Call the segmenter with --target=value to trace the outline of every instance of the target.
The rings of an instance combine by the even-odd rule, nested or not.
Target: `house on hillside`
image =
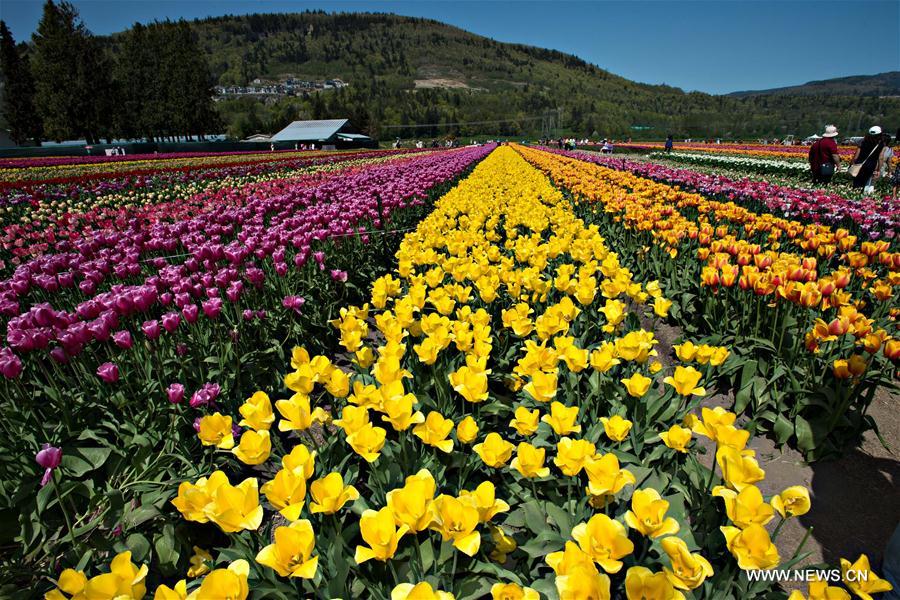
[[[271,137],[271,142],[292,142],[302,144],[315,144],[317,148],[326,148],[330,147],[343,149],[350,148],[377,148],[377,141],[366,135],[362,134],[352,126],[348,119],[295,121]]]

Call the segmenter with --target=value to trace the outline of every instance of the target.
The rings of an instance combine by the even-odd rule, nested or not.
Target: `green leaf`
[[[65,469],[65,473],[74,477],[79,477],[87,473],[100,467],[105,463],[111,452],[111,448],[96,448],[88,447],[86,448],[76,448],[65,452],[61,461],[61,466]]]
[[[815,448],[815,442],[812,429],[808,421],[799,415],[795,419],[794,427],[797,440],[798,448],[803,451],[809,451]]]
[[[773,427],[776,435],[776,440],[778,444],[784,444],[790,438],[794,431],[794,428],[789,420],[784,415],[779,414],[776,419]]]
[[[132,553],[132,561],[139,564],[147,558],[150,550],[150,543],[145,536],[139,533],[133,533],[128,536],[125,543],[128,548]]]

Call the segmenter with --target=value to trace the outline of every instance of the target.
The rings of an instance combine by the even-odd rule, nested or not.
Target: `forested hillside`
[[[683,136],[755,137],[763,135],[810,134],[832,121],[848,132],[873,123],[900,123],[900,100],[874,97],[786,95],[740,98],[683,92],[676,88],[636,83],[605,71],[578,58],[557,51],[497,42],[435,21],[380,14],[332,14],[310,12],[299,14],[267,14],[214,18],[193,22],[217,83],[241,85],[260,77],[274,79],[289,74],[302,79],[340,78],[350,83],[347,88],[313,94],[307,99],[286,99],[267,106],[247,98],[218,103],[221,114],[237,135],[252,130],[273,130],[295,117],[349,116],[364,129],[385,138],[394,136],[489,133],[514,134],[540,132],[540,116],[546,109],[562,108],[562,127],[572,134],[658,137],[670,131]],[[385,126],[410,123],[444,123],[520,119],[510,122],[399,131]],[[610,48],[613,53],[628,48]]]

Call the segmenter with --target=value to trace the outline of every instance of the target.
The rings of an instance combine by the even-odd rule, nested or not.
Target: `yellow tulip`
[[[385,429],[378,427],[373,427],[370,423],[346,438],[347,443],[352,447],[354,451],[370,463],[374,462],[380,456],[380,452],[384,445],[386,437],[386,433]]]
[[[669,309],[672,305],[672,301],[662,297],[658,297],[654,300],[654,304],[653,306],[655,314],[660,317],[663,318],[667,317]]]
[[[627,438],[633,423],[618,415],[615,415],[609,418],[601,416],[600,420],[604,426],[604,430],[608,438],[615,442],[619,442],[623,441]]]
[[[381,410],[383,397],[380,390],[374,384],[364,384],[359,381],[353,381],[353,393],[349,395],[347,399],[349,403],[362,407],[377,410]]]
[[[249,465],[257,465],[261,464],[267,460],[271,452],[271,441],[268,429],[259,431],[249,430],[244,432],[241,436],[239,445],[232,449],[232,453],[243,463]]]
[[[546,452],[544,448],[537,448],[526,442],[522,442],[518,445],[516,458],[512,458],[511,467],[518,471],[522,477],[529,478],[541,478],[549,475],[549,468],[544,466]]]
[[[664,568],[666,575],[675,588],[682,590],[692,590],[702,585],[706,578],[712,576],[714,572],[712,567],[708,560],[698,553],[691,553],[684,541],[676,537],[666,537],[660,542],[663,550],[669,558],[671,563],[671,568]]]
[[[719,485],[713,489],[712,495],[723,498],[729,519],[740,528],[745,528],[752,524],[766,525],[774,516],[773,507],[765,502],[759,488],[753,485],[747,485],[738,492]]]
[[[495,432],[491,432],[486,437],[484,442],[474,445],[473,449],[487,466],[494,468],[500,467],[504,465],[510,460],[514,446]]]
[[[589,358],[588,351],[577,347],[575,344],[575,338],[570,336],[560,336],[553,339],[554,345],[560,360],[564,361],[570,371],[577,373],[587,367]]]
[[[458,424],[456,430],[457,440],[463,444],[468,444],[476,440],[479,429],[477,424],[472,416],[465,416]]]
[[[225,569],[216,569],[212,571],[205,577],[200,586],[188,595],[187,600],[205,600],[209,599],[246,600],[249,594],[248,578],[249,572],[249,564],[246,560],[240,559],[233,562]]]
[[[685,396],[695,395],[699,396],[703,396],[707,393],[704,388],[697,385],[702,377],[702,373],[691,367],[677,366],[673,376],[666,377],[663,382],[673,387],[678,394]]]
[[[615,355],[615,346],[611,343],[606,342],[592,352],[590,357],[590,361],[592,368],[599,372],[604,373],[621,362]]]
[[[487,376],[491,370],[480,370],[466,365],[449,374],[449,381],[455,391],[465,398],[468,402],[477,403],[487,400],[488,396],[488,380]]]
[[[212,496],[218,487],[228,483],[227,475],[221,471],[215,471],[208,478],[204,477],[197,480],[195,484],[185,481],[179,485],[177,497],[170,502],[178,509],[186,520],[204,523],[210,521],[206,511],[207,506],[212,502]]]
[[[680,524],[673,518],[665,516],[669,506],[669,502],[661,498],[659,492],[651,488],[646,489],[635,489],[631,499],[631,510],[626,512],[624,516],[625,523],[631,528],[639,531],[642,535],[655,538],[665,535],[671,535],[679,532]]]
[[[557,455],[554,460],[554,464],[559,467],[563,474],[571,477],[579,474],[589,459],[595,455],[596,451],[596,446],[592,443],[586,440],[579,439],[573,440],[567,437],[563,437],[557,444]]]
[[[292,448],[291,452],[282,458],[282,467],[287,470],[296,471],[305,479],[311,478],[314,472],[316,452],[311,452],[304,444],[298,444]]]
[[[557,373],[555,370],[551,372],[536,371],[531,374],[531,379],[522,389],[538,402],[548,402],[556,396],[558,383],[557,378]]]
[[[256,555],[256,562],[273,569],[282,577],[311,579],[316,575],[318,558],[311,555],[315,547],[315,538],[312,525],[309,520],[296,520],[288,526],[280,526],[275,529],[274,536],[274,543],[266,546]]]
[[[625,378],[620,381],[625,385],[625,387],[631,397],[640,398],[647,393],[653,380],[636,371],[630,378]]]
[[[382,409],[384,413],[382,419],[390,423],[395,431],[404,431],[413,425],[421,423],[426,419],[421,412],[413,410],[418,401],[413,393],[404,393],[403,386],[399,380],[381,388],[384,396]]]
[[[226,481],[212,492],[210,497],[211,501],[205,508],[205,512],[208,518],[222,529],[225,533],[233,533],[244,530],[257,530],[262,522],[263,509],[258,500],[258,486],[256,478],[247,478],[236,486],[232,486]]]
[[[529,411],[526,407],[519,405],[514,412],[514,419],[511,420],[509,425],[516,430],[518,434],[527,437],[535,433],[538,427],[540,411],[536,409]]]
[[[275,419],[271,402],[267,394],[261,391],[257,391],[239,407],[239,411],[243,418],[239,423],[240,426],[250,427],[255,430],[269,430]]]
[[[208,552],[196,546],[193,546],[193,550],[194,554],[190,557],[189,561],[191,566],[188,569],[187,576],[191,578],[199,577],[211,571],[208,565],[214,561],[212,555]]]
[[[688,362],[693,361],[699,348],[690,341],[686,341],[679,345],[674,345],[673,347],[679,360],[683,362]]]
[[[363,512],[360,519],[360,532],[363,539],[370,547],[356,545],[355,558],[357,564],[373,559],[385,562],[394,556],[400,539],[407,533],[408,529],[405,524],[396,528],[394,517],[389,507],[385,507],[376,512],[370,509]]]
[[[314,420],[313,413],[311,409],[309,395],[297,392],[290,399],[277,401],[275,405],[282,418],[278,423],[278,429],[283,432],[288,431],[303,431],[309,428],[313,424]]]
[[[341,412],[341,418],[334,421],[334,425],[340,427],[344,432],[348,436],[357,431],[370,422],[368,406],[362,406],[346,405]]]
[[[508,535],[501,527],[491,525],[489,528],[494,547],[490,554],[490,559],[502,565],[506,563],[507,555],[516,550],[518,546],[514,538]]]
[[[338,367],[332,367],[323,374],[322,381],[327,391],[335,398],[345,398],[349,394],[350,388],[350,380],[348,375]]]
[[[306,493],[306,480],[301,472],[288,469],[281,469],[276,474],[274,478],[262,485],[261,490],[269,502],[274,507],[289,521],[293,521],[299,518],[305,501]]]
[[[435,447],[446,453],[451,453],[453,446],[453,441],[447,438],[453,428],[453,420],[445,419],[438,411],[431,411],[428,415],[423,423],[416,425],[413,429],[413,434],[420,439],[427,445]]]
[[[199,426],[198,436],[203,446],[208,446],[212,445],[225,450],[228,450],[234,447],[234,440],[232,430],[232,418],[229,416],[224,416],[216,412],[211,415],[207,415],[201,418]]]
[[[163,584],[157,587],[154,593],[153,600],[186,600],[187,596],[187,583],[185,579],[179,580],[172,589]],[[64,598],[56,599],[47,595],[44,600],[64,600]]]
[[[869,560],[866,554],[861,554],[855,562],[851,563],[848,559],[841,558],[840,561],[844,584],[853,591],[856,595],[865,600],[873,600],[871,595],[892,590],[893,586],[890,582],[879,577],[875,572],[871,570]]]
[[[728,486],[737,491],[741,490],[745,487],[764,479],[765,473],[754,458],[742,455],[739,451],[727,446],[718,448],[716,456],[717,462],[722,472],[722,476]]]
[[[310,504],[310,512],[314,514],[318,513],[333,514],[340,510],[348,502],[354,501],[359,497],[359,493],[353,485],[345,485],[341,473],[333,472],[320,479],[313,481],[310,486],[310,493],[312,500]]]
[[[568,407],[559,402],[555,401],[551,405],[550,410],[550,414],[544,415],[541,419],[542,422],[548,423],[555,433],[561,436],[579,432],[581,431],[581,426],[577,423],[578,413],[578,406]]]
[[[624,564],[619,559],[630,554],[634,549],[633,543],[629,540],[624,526],[620,523],[603,514],[596,514],[586,523],[581,523],[575,526],[571,533],[573,539],[578,543],[579,547],[608,573],[618,573]]]
[[[663,441],[666,446],[679,452],[688,453],[687,445],[690,441],[692,437],[692,433],[690,429],[683,428],[678,425],[674,425],[666,432],[660,433],[659,436]]]
[[[74,594],[73,600],[87,600],[112,598],[141,599],[146,593],[146,586],[145,579],[149,569],[144,565],[139,568],[131,562],[131,551],[125,551],[114,557],[110,564],[110,572],[99,575],[87,580],[82,573],[72,570],[65,571],[60,577],[60,589]]]
[[[799,591],[794,589],[788,597],[788,600],[851,600],[851,596],[847,591],[842,588],[834,586],[830,586],[824,581],[819,580],[808,583],[808,599]]]
[[[780,559],[778,551],[764,527],[758,524],[751,524],[744,529],[728,526],[719,527],[725,538],[728,549],[736,559],[740,568],[744,570],[756,570],[767,569],[778,565]]]
[[[491,588],[491,600],[539,600],[540,596],[536,591],[528,587],[523,587],[513,583],[496,583]]]
[[[391,593],[391,600],[454,600],[453,594],[438,590],[434,590],[428,582],[421,582],[417,584],[407,583],[401,583],[395,586]]]
[[[805,514],[811,509],[811,503],[808,490],[802,486],[791,486],[777,495],[772,497],[771,502],[772,507],[784,518],[800,516]]]
[[[749,431],[737,428],[732,425],[720,425],[716,427],[716,441],[721,446],[726,446],[734,449],[740,451],[744,449],[749,439],[750,435]]]
[[[480,522],[489,522],[496,514],[509,511],[510,506],[504,501],[496,498],[496,492],[494,484],[489,481],[484,481],[473,491],[461,490],[459,494],[459,499],[472,505],[478,512]]]
[[[628,314],[627,305],[620,300],[608,299],[605,304],[605,306],[597,311],[604,314],[607,322],[601,329],[607,333],[613,333]]]
[[[633,474],[625,469],[621,469],[617,457],[610,452],[601,456],[590,457],[584,467],[588,475],[588,493],[593,496],[604,496],[616,494],[627,484],[634,484],[636,480]]]
[[[675,589],[664,572],[653,573],[650,569],[640,566],[635,566],[627,569],[625,581],[626,600],[684,600],[684,595]]]
[[[479,522],[479,511],[469,502],[443,494],[434,499],[434,518],[431,527],[440,533],[444,542],[451,541],[454,547],[469,556],[474,556],[480,546],[480,534],[475,530]]]
[[[694,415],[689,415],[685,420],[685,425],[691,428],[693,432],[706,437],[717,442],[717,432],[719,427],[726,427],[734,424],[736,417],[735,413],[728,411],[721,407],[716,407],[713,409],[705,408],[701,409],[701,414],[702,420],[698,420]]]
[[[433,504],[436,485],[432,475],[427,469],[421,469],[418,473],[407,477],[403,487],[389,491],[386,495],[387,505],[394,517],[396,525],[405,525],[411,533],[415,534],[428,528],[433,518]]]

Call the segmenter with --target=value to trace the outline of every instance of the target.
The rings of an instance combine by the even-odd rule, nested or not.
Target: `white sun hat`
[[[827,125],[822,137],[830,138],[831,137],[835,137],[839,135],[837,128],[833,125]]]
[[[871,135],[878,135],[882,133],[882,131],[881,127],[876,125],[876,126],[871,127],[868,132]]]

